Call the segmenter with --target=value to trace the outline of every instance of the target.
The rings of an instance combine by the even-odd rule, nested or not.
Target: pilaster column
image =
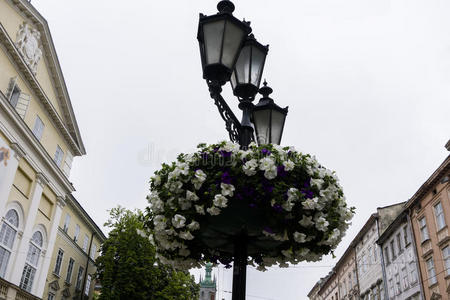
[[[52,222],[48,242],[47,250],[46,255],[43,259],[43,263],[40,273],[39,279],[34,286],[36,287],[35,291],[35,295],[39,297],[44,299],[43,294],[46,285],[46,281],[48,274],[50,270],[49,269],[51,262],[52,255],[54,251],[54,247],[55,245],[58,228],[62,213],[63,209],[66,204],[63,197],[57,197],[57,205],[55,213]]]
[[[2,216],[12,187],[20,159],[25,156],[24,150],[16,143],[11,143],[10,148],[8,159],[3,160],[0,164],[0,211]]]
[[[29,242],[32,236],[32,231],[35,224],[35,221],[39,206],[44,186],[49,183],[46,177],[41,173],[37,174],[36,182],[32,196],[29,211],[26,217],[25,226],[23,232],[23,236],[20,242],[11,278],[11,282],[19,286],[22,273],[25,263],[29,246]],[[39,278],[35,278],[35,280]]]

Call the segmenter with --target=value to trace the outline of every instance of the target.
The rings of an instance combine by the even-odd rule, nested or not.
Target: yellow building
[[[90,247],[96,245],[97,250],[104,236],[75,199],[69,195],[75,190],[69,179],[73,157],[84,155],[85,151],[52,40],[47,22],[27,0],[0,0],[0,268],[0,299],[48,299],[49,295],[61,293],[75,295],[76,284],[75,279],[80,266],[86,266],[87,258],[84,248],[85,233]],[[70,258],[74,259],[72,277],[66,289],[64,281]],[[59,249],[63,249],[64,255],[61,261],[61,273],[53,275]],[[82,286],[91,278],[93,271],[90,267],[83,270],[84,276]],[[77,223],[80,227],[79,240],[71,243]],[[64,224],[67,213],[72,217],[68,230],[64,231]],[[56,289],[55,280],[61,290]]]

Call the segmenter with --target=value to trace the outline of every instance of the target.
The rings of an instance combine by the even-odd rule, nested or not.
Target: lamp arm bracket
[[[222,118],[225,122],[225,127],[229,134],[229,137],[232,142],[240,143],[241,125],[239,121],[224,99],[221,94],[222,89],[220,83],[214,82],[208,82],[209,89],[211,97],[214,101]]]

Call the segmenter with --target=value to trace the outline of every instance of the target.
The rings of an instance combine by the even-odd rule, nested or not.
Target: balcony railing
[[[0,279],[0,299],[4,299],[25,300],[42,300],[42,299],[31,294],[21,289],[17,286],[1,278]]]

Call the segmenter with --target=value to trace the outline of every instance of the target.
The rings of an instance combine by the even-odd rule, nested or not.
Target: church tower
[[[206,266],[206,274],[204,279],[200,278],[200,296],[199,300],[215,300],[216,298],[216,281],[215,276],[213,280],[211,275],[212,271],[212,263],[207,263]]]

